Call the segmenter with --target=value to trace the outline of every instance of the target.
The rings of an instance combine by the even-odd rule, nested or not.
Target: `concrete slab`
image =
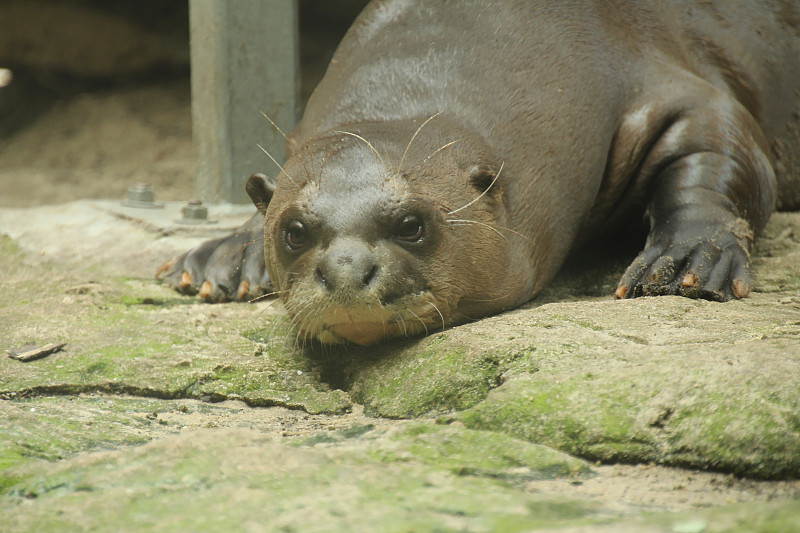
[[[0,208],[0,232],[14,239],[23,250],[32,254],[29,260],[67,264],[82,264],[86,270],[111,275],[135,277],[150,277],[161,263],[203,241],[229,233],[249,218],[255,211],[252,205],[220,204],[209,205],[209,218],[216,223],[200,225],[180,224],[182,202],[165,202],[163,209],[140,209],[123,206],[120,201],[106,200],[82,200],[64,204],[30,208]]]

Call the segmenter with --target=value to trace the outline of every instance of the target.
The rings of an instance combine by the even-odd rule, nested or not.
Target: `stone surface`
[[[770,224],[756,254],[758,289],[749,299],[722,304],[671,297],[616,301],[608,295],[629,256],[591,252],[578,256],[548,291],[525,308],[423,337],[368,348],[299,346],[278,303],[207,305],[161,288],[149,275],[153,267],[202,237],[108,212],[101,201],[0,212],[0,351],[30,344],[67,343],[63,350],[27,363],[0,356],[0,520],[12,530],[101,528],[111,522],[133,529],[224,529],[223,523],[244,529],[351,531],[380,520],[388,531],[526,531],[543,528],[674,531],[781,530],[800,520],[800,357],[800,214],[778,214]],[[771,498],[769,518],[759,510]],[[749,506],[723,507],[733,502],[756,502]]]

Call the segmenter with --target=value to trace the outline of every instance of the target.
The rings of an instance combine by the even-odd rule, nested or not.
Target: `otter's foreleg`
[[[257,211],[248,221],[228,236],[204,242],[192,249],[172,259],[160,267],[156,275],[168,286],[182,293],[191,295],[199,293],[200,297],[209,302],[223,302],[233,300],[246,301],[251,300],[271,291],[269,276],[266,271],[264,253],[264,216]]]
[[[644,249],[625,272],[616,291],[617,298],[670,294],[721,301],[747,296],[752,288],[750,257],[754,237],[765,225],[774,207],[775,197],[775,175],[766,155],[764,135],[751,115],[735,101],[717,92],[716,97],[702,102],[702,107],[692,107],[674,112],[644,161],[638,179],[645,179],[651,192],[645,215],[650,221],[650,232]]]

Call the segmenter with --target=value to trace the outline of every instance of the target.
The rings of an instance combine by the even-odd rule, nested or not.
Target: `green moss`
[[[23,509],[10,497],[0,498],[0,517],[6,530],[118,529],[117,525],[135,529],[194,530],[240,530],[258,523],[278,532],[302,525],[303,531],[366,531],[380,524],[381,531],[529,531],[537,527],[564,525],[595,516],[600,512],[594,505],[528,493],[510,487],[506,480],[480,475],[453,475],[448,467],[441,468],[430,455],[423,461],[387,461],[370,457],[367,448],[389,446],[423,436],[436,440],[434,431],[399,440],[352,438],[340,444],[298,448],[281,445],[256,432],[233,432],[202,432],[165,439],[143,448],[90,457],[80,463],[53,468],[31,468],[26,478],[7,488],[7,494],[36,495]],[[227,498],[220,498],[220,494],[236,494],[236,506]],[[465,454],[460,459],[467,462],[478,458]],[[441,428],[443,437],[455,428]]]
[[[5,468],[34,459],[41,459],[52,462],[82,451],[103,447],[142,443],[152,438],[141,432],[150,426],[150,422],[144,415],[156,408],[156,400],[73,398],[45,397],[18,401],[7,401],[0,403],[0,468]],[[64,413],[72,413],[72,418],[67,417]]]
[[[196,304],[196,299],[189,297],[173,297],[169,298],[148,296],[149,295],[141,295],[123,294],[120,298],[118,303],[127,306],[151,306],[154,308],[165,308],[180,305],[192,305]]]
[[[548,316],[554,320],[562,322],[566,324],[570,324],[578,326],[582,328],[587,329],[594,331],[603,331],[603,328],[587,320],[567,315],[561,314],[553,314]]]
[[[9,258],[14,258],[22,253],[20,248],[16,241],[7,235],[0,233],[0,255]]]
[[[469,408],[484,399],[491,388],[497,383],[497,363],[477,357],[460,347],[452,346],[442,351],[439,346],[424,346],[423,349],[408,349],[364,366],[356,371],[351,390],[355,400],[364,404],[366,414],[394,418],[407,418],[434,414]]]
[[[13,461],[6,462],[2,456],[0,456],[0,497],[4,496],[12,491],[13,487],[20,485],[24,482],[26,478],[20,475],[9,475],[1,472],[17,462]]]
[[[650,513],[636,519],[620,520],[615,521],[619,530],[630,531],[678,531],[712,533],[750,533],[755,531],[766,533],[781,533],[797,531],[800,526],[800,500],[790,500],[779,502],[763,502],[741,503],[701,511],[673,513]]]
[[[670,455],[675,464],[689,464],[753,477],[775,477],[778,472],[800,472],[800,418],[797,413],[786,409],[786,402],[780,398],[760,398],[756,406],[745,399],[733,397],[717,392],[705,394],[689,407],[674,413],[675,420],[669,433]]]
[[[404,423],[389,430],[375,429],[370,425],[360,426],[344,431],[322,433],[292,441],[295,446],[311,447],[322,444],[344,444],[349,447],[361,445],[366,448],[362,457],[366,461],[376,460],[382,463],[406,463],[411,461],[448,471],[458,476],[475,476],[506,480],[516,483],[539,479],[547,479],[590,475],[591,471],[587,463],[547,447],[530,443],[496,432],[471,430],[459,426],[443,425],[431,422],[416,421]]]
[[[326,413],[331,414],[340,414],[351,410],[352,402],[343,391],[332,390],[325,384],[321,382],[317,373],[310,369],[308,361],[297,361],[303,370],[299,368],[282,368],[270,360],[266,368],[262,365],[247,365],[219,364],[192,384],[185,393],[191,397],[216,401],[227,399],[239,399],[254,407],[281,406],[293,408],[301,408],[312,414]]]
[[[622,380],[605,379],[600,381],[585,375],[553,377],[544,371],[533,375],[517,376],[492,393],[486,401],[451,417],[471,428],[501,431],[529,441],[544,444],[594,461],[635,463],[654,462],[663,464],[721,471],[759,478],[786,477],[800,472],[800,419],[787,406],[787,398],[781,397],[769,402],[759,395],[750,397],[733,392],[687,387],[693,393],[682,398],[683,404],[674,405],[653,399],[654,389]],[[655,385],[667,376],[648,376]]]
[[[3,485],[5,477],[2,473],[2,471],[15,465],[26,461],[28,458],[21,447],[10,447],[4,443],[0,445],[0,485]]]
[[[449,470],[459,475],[476,475],[517,480],[543,479],[588,474],[590,470],[587,464],[555,450],[510,437],[506,434],[488,431],[479,431],[424,422],[413,422],[392,434],[391,439],[398,445],[389,453],[396,458],[411,455],[417,460]],[[386,452],[382,450],[378,454],[386,457]]]
[[[269,346],[275,345],[275,339],[289,339],[294,337],[293,331],[289,320],[284,315],[270,320],[265,326],[258,328],[245,330],[241,335],[251,341]]]
[[[307,437],[302,437],[290,439],[287,443],[293,446],[304,447],[312,447],[318,444],[327,444],[340,443],[349,439],[354,439],[366,435],[370,435],[369,439],[375,437],[369,434],[375,431],[375,426],[371,424],[358,424],[344,430],[320,432]]]
[[[644,461],[651,457],[642,456],[644,446],[636,439],[633,422],[635,400],[621,395],[616,390],[605,390],[593,399],[590,406],[579,393],[586,383],[581,379],[570,380],[561,379],[555,384],[545,374],[534,377],[520,377],[498,389],[489,400],[467,411],[453,416],[470,427],[503,431],[529,441],[552,446],[567,452],[592,459],[631,461],[640,458]]]

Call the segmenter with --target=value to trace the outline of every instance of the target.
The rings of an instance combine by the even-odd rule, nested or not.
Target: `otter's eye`
[[[307,245],[309,241],[308,233],[304,225],[298,221],[293,221],[285,228],[285,241],[288,247],[293,251],[299,251]]]
[[[395,229],[394,236],[397,240],[408,243],[415,243],[421,240],[424,232],[424,227],[421,219],[415,215],[407,215],[401,219]]]

